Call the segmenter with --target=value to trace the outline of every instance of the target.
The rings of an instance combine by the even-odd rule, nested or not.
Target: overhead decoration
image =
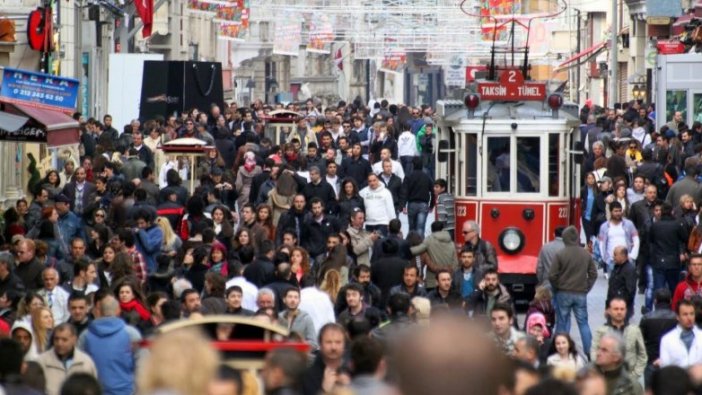
[[[217,38],[221,40],[244,41],[245,39],[246,28],[240,23],[236,23],[220,22],[218,27],[217,34]]]
[[[395,40],[389,39],[385,39],[388,46],[385,52],[380,68],[383,71],[388,72],[397,73],[401,72],[404,68],[406,64],[407,58],[407,53],[405,49],[398,46]]]
[[[485,17],[481,20],[482,40],[492,42],[494,33],[496,32],[496,41],[507,41],[510,33],[509,25],[501,26],[501,20],[496,18],[500,16],[511,15],[517,15],[521,13],[521,0],[481,0],[481,6],[480,15]]]
[[[426,53],[426,63],[449,66],[453,55],[469,56],[472,63],[488,57],[495,20],[504,21],[515,13],[526,20],[531,14],[523,14],[523,0],[306,0],[250,0],[255,16],[251,22],[268,22],[276,53],[297,53],[299,49],[292,49],[291,42],[297,39],[297,28],[290,27],[290,16],[295,14],[300,23],[300,40],[308,52],[327,54],[333,59],[336,48],[331,42],[344,41],[351,45],[354,59],[374,60],[381,64],[384,58],[403,58],[391,50],[386,38],[393,38],[393,48],[401,48],[406,53]],[[572,21],[568,18],[558,18],[543,26],[541,37],[547,37],[545,41],[529,40],[538,47],[550,48],[551,30],[567,31]],[[227,5],[231,2],[216,0],[189,0],[193,12],[207,12],[215,19],[227,20],[220,11],[220,17],[215,17],[218,8],[205,5]],[[541,8],[556,8],[563,0],[540,0]],[[264,37],[241,35],[241,29],[227,27],[221,31],[235,32],[246,39],[258,40]],[[507,40],[510,28],[503,27],[497,36],[497,40]],[[532,51],[530,59],[536,60],[545,56],[547,51]],[[293,38],[283,37],[282,32],[292,30]],[[470,10],[473,16],[462,12],[464,8]],[[388,64],[394,64],[396,59],[386,59]],[[236,12],[234,18],[229,23],[237,22]],[[266,41],[261,45],[271,45]]]
[[[298,56],[301,43],[301,36],[302,26],[301,19],[295,14],[289,14],[289,18],[287,20],[276,23],[273,49],[273,53],[279,55]]]
[[[335,38],[333,25],[328,15],[319,13],[312,13],[308,21],[309,31],[307,47],[307,51],[315,53],[330,54],[331,50],[331,44]]]

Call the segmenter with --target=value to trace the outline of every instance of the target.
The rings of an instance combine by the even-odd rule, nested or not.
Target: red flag
[[[150,36],[152,32],[153,16],[153,0],[135,0],[134,3],[140,18],[142,20],[143,26],[142,34],[145,38]]]
[[[335,56],[335,62],[340,71],[343,71],[343,57],[341,48],[339,48],[336,53]]]

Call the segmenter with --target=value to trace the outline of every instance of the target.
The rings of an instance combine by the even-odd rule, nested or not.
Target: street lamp
[[[637,85],[634,85],[634,89],[632,92],[634,96],[634,99],[638,100],[642,100],[642,101],[646,99],[646,86],[640,86],[639,84],[635,84]]]

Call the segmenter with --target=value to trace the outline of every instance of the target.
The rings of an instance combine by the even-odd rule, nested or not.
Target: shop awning
[[[76,144],[78,144],[80,135],[79,130],[80,125],[77,121],[60,111],[37,108],[27,104],[9,103],[4,103],[5,114],[12,115],[15,123],[10,125],[0,121],[0,140],[47,143],[48,147],[55,147]],[[22,125],[16,126],[19,121],[22,117],[25,121]]]
[[[0,111],[0,128],[4,131],[12,133],[17,132],[20,128],[26,124],[29,118],[12,114],[10,113]]]
[[[605,49],[608,43],[607,41],[603,41],[576,54],[572,56],[565,61],[560,64],[555,70],[556,71],[566,68],[579,65],[583,63],[586,60],[600,52],[601,50]]]

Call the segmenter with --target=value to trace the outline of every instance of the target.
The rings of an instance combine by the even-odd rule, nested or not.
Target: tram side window
[[[487,168],[487,192],[509,192],[511,176],[510,171],[510,156],[511,152],[510,141],[510,137],[488,137],[487,151],[489,154]]]
[[[540,137],[518,137],[517,142],[517,192],[524,193],[536,193],[540,192],[540,168],[541,164],[540,147]]]
[[[465,193],[466,196],[475,196],[477,193],[477,134],[466,134],[465,159],[466,172]]]

